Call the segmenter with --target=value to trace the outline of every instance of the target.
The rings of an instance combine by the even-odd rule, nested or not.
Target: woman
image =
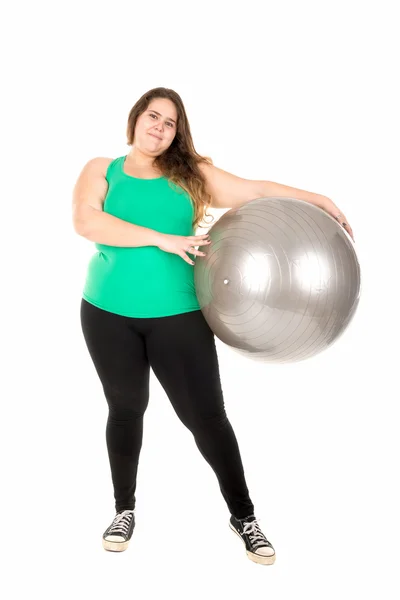
[[[276,558],[274,548],[260,529],[246,483],[238,444],[225,410],[214,337],[202,314],[195,292],[192,257],[205,255],[200,248],[210,243],[207,235],[194,235],[195,229],[207,215],[206,207],[231,208],[258,197],[275,196],[291,196],[317,204],[339,219],[351,234],[351,230],[337,208],[328,198],[270,182],[241,179],[215,167],[210,159],[201,156],[195,151],[185,110],[180,96],[171,89],[156,88],[143,95],[130,111],[127,128],[129,155],[116,158],[94,158],[85,165],[74,187],[73,218],[75,231],[94,243],[98,251],[90,260],[81,305],[81,323],[86,344],[103,387],[109,410],[106,431],[106,440],[114,490],[116,515],[102,536],[105,550],[120,551],[127,549],[135,524],[136,478],[143,431],[143,417],[149,401],[149,373],[151,367],[164,389],[181,421],[192,432],[196,445],[215,473],[223,496],[230,512],[230,528],[243,539],[249,559],[261,564],[272,564]]]

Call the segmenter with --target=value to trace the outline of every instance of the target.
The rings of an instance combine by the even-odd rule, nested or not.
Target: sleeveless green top
[[[82,297],[88,302],[104,310],[127,317],[161,317],[199,310],[200,308],[196,294],[194,280],[194,266],[187,263],[178,255],[166,252],[154,246],[132,247],[118,247],[95,243],[96,251],[89,263]],[[153,179],[139,179],[126,174],[123,170],[126,155],[113,160],[109,165],[106,174],[108,189],[103,208],[104,211],[126,221],[164,233],[185,236],[194,235],[192,223],[194,216],[194,208],[190,197],[187,192],[164,177]]]

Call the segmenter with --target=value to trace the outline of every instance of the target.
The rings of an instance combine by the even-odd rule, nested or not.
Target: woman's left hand
[[[336,205],[332,204],[334,205],[323,206],[324,210],[338,221],[340,225],[344,228],[351,237],[354,243],[355,243],[354,237],[352,229],[347,220],[345,216],[339,209]]]

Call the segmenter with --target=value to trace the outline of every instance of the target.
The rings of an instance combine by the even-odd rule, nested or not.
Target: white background
[[[1,523],[3,559],[3,589],[9,584],[8,598],[108,598],[122,595],[146,600],[159,597],[179,599],[230,598],[399,598],[399,524],[398,461],[399,341],[398,277],[399,161],[398,26],[394,2],[328,1],[152,2],[19,3],[3,10],[1,143],[2,185],[2,466]],[[253,364],[217,340],[226,409],[238,440],[249,489],[261,527],[276,549],[276,564],[265,568],[247,560],[243,544],[228,527],[229,514],[214,475],[153,375],[138,474],[136,515],[137,523],[128,551],[120,554],[103,551],[100,537],[114,516],[114,500],[105,441],[107,404],[81,332],[79,315],[82,287],[94,245],[74,233],[71,216],[72,189],[85,162],[96,156],[118,157],[129,152],[125,135],[129,110],[144,92],[160,85],[176,90],[184,100],[197,152],[213,157],[214,165],[244,178],[269,180],[326,195],[344,212],[353,228],[363,279],[362,297],[355,318],[341,339],[323,354],[302,363],[278,366]]]

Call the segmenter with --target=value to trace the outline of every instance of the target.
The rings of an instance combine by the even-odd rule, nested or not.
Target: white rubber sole
[[[264,556],[256,554],[251,552],[246,549],[246,553],[249,559],[256,563],[266,565],[270,565],[274,563],[275,561],[276,556],[275,552],[272,556]],[[230,522],[229,526],[240,539],[245,546],[246,546],[244,539],[242,537],[233,526]]]
[[[103,537],[102,541],[104,549],[109,551],[120,552],[125,550],[128,548],[129,542],[130,540],[123,542],[114,542],[106,540]]]

